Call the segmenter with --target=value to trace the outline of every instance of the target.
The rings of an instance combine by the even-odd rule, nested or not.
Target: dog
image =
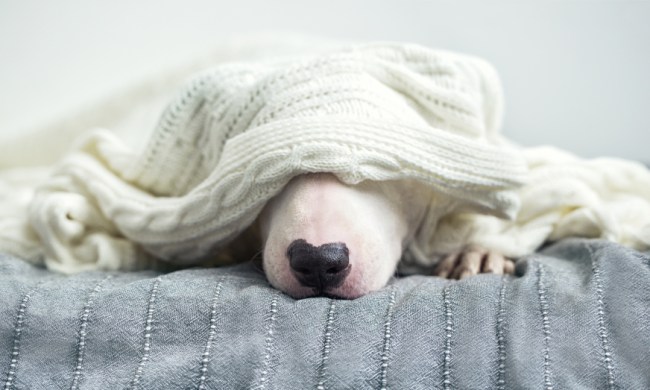
[[[342,48],[299,59],[276,59],[256,64],[222,64],[196,74],[171,102],[151,132],[133,131],[149,126],[132,113],[153,110],[165,93],[140,97],[140,88],[114,101],[127,102],[122,113],[114,112],[112,103],[75,116],[76,147],[58,164],[30,178],[11,179],[1,212],[6,228],[0,234],[0,249],[61,272],[71,273],[89,269],[136,270],[161,265],[162,269],[198,265],[224,265],[257,257],[272,286],[296,298],[319,296],[354,299],[384,287],[401,266],[410,265],[410,260],[433,265],[425,272],[459,280],[478,273],[514,273],[513,260],[539,249],[544,243],[572,236],[608,239],[641,250],[650,249],[650,176],[646,167],[609,159],[589,162],[551,148],[521,148],[501,136],[502,94],[496,70],[479,58],[407,44],[375,43]],[[87,119],[101,124],[108,114],[123,130],[96,129],[85,134]],[[6,150],[29,150],[34,157],[51,146],[46,140],[36,153],[30,143]],[[126,142],[127,134],[151,137]]]
[[[257,221],[262,249],[262,266],[268,280],[274,287],[295,298],[326,296],[337,298],[354,299],[384,287],[395,273],[402,254],[422,224],[426,212],[431,203],[436,201],[434,194],[415,181],[364,181],[356,185],[346,185],[328,172],[297,175],[264,208]],[[475,246],[467,246],[463,250],[445,255],[432,271],[432,275],[455,279],[462,279],[479,273],[510,274],[514,272],[514,262],[496,252]]]

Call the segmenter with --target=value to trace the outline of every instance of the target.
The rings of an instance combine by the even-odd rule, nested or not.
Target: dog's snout
[[[304,286],[314,288],[319,293],[341,285],[349,273],[351,266],[349,263],[349,251],[344,242],[328,243],[317,247],[310,244],[303,239],[299,239],[292,242],[289,246],[287,253],[292,271],[300,283]]]

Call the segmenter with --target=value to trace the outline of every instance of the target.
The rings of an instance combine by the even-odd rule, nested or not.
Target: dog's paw
[[[491,251],[477,246],[471,245],[458,252],[453,253],[447,256],[437,264],[433,271],[433,275],[445,278],[454,279],[461,279],[481,273],[504,274],[510,274],[514,273],[514,262],[497,252]]]

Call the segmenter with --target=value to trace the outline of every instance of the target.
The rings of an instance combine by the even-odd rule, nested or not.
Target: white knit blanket
[[[643,250],[650,248],[650,172],[640,164],[612,159],[586,161],[551,148],[524,149],[513,146],[499,135],[502,106],[499,80],[491,66],[480,59],[411,45],[373,44],[342,48],[294,58],[219,65],[198,73],[177,94],[154,127],[133,114],[157,104],[175,84],[176,77],[163,76],[156,84],[165,86],[147,94],[131,92],[120,97],[131,109],[117,113],[111,104],[77,116],[83,124],[112,112],[118,130],[96,129],[82,133],[74,149],[52,167],[38,168],[4,167],[0,177],[0,249],[64,272],[92,269],[138,269],[154,258],[181,264],[190,264],[210,258],[252,223],[266,202],[294,176],[306,172],[331,172],[350,185],[365,180],[417,179],[426,185],[440,203],[431,205],[429,215],[405,257],[429,265],[440,255],[468,243],[481,244],[515,257],[534,250],[546,241],[571,236],[601,237]],[[149,134],[147,143],[125,142],[136,134]],[[30,146],[47,150],[47,142]],[[72,121],[67,126],[80,127]]]

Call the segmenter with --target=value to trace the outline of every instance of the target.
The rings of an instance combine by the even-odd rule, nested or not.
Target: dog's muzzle
[[[319,295],[341,285],[350,272],[351,266],[349,263],[349,251],[345,243],[338,242],[334,243],[328,243],[317,247],[310,244],[303,239],[299,239],[292,242],[289,246],[287,252],[292,272],[300,283],[304,286],[313,288]]]

